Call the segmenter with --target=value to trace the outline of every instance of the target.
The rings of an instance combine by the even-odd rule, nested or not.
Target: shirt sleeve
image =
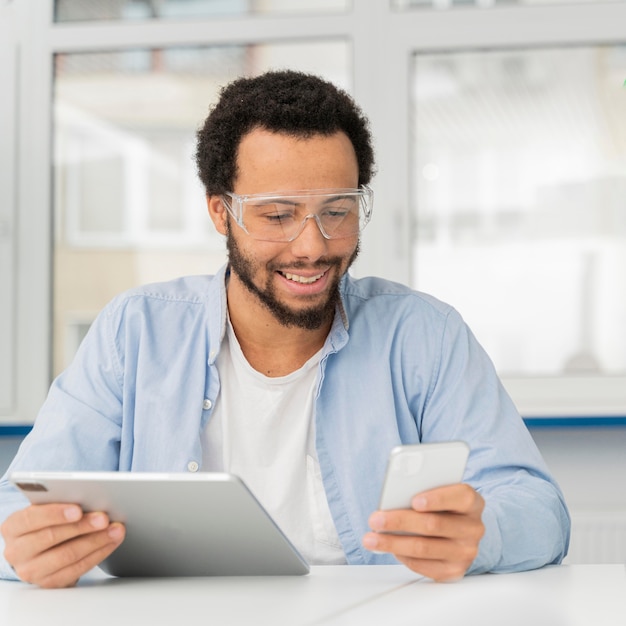
[[[16,456],[0,481],[0,524],[12,513],[29,505],[28,500],[8,480],[10,473],[17,470],[30,471],[45,470],[49,471],[116,470],[119,466],[119,447],[122,411],[121,404],[121,379],[119,363],[110,327],[110,311],[105,309],[95,321],[69,368],[54,381],[32,429],[21,445]],[[0,536],[0,577],[10,579],[17,578],[4,557],[4,542]]]
[[[0,514],[2,521],[10,514],[27,506],[28,502],[27,498],[21,494],[18,490],[7,482],[5,475],[0,485]],[[19,580],[19,579],[6,560],[4,556],[5,543],[2,535],[0,533],[0,579],[13,580]]]
[[[522,419],[500,381],[490,360],[473,335],[456,311],[450,310],[442,337],[440,364],[430,388],[422,419],[422,441],[463,440],[469,444],[471,451],[464,480],[476,489],[485,500],[483,519],[485,534],[479,546],[479,553],[470,569],[469,573],[521,571],[561,562],[567,552],[570,530],[570,519],[562,492],[551,475]]]

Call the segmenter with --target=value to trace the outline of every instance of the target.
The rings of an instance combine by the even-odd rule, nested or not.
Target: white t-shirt
[[[223,471],[237,475],[243,480],[290,540],[311,564],[344,564],[346,560],[330,513],[315,449],[315,425],[313,415],[313,403],[321,350],[298,370],[282,377],[267,377],[252,368],[243,354],[229,321],[226,336],[216,363],[220,378],[221,388],[213,413],[203,435],[203,469],[207,471]]]

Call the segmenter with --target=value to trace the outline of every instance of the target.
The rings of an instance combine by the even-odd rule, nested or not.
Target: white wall
[[[532,434],[552,472],[555,476],[563,490],[570,508],[574,511],[605,510],[626,510],[626,427],[587,428],[578,429],[552,428],[548,429],[538,428],[532,430]]]

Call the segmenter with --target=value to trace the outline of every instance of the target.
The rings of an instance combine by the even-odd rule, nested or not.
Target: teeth
[[[307,277],[301,276],[296,274],[286,273],[282,273],[287,279],[303,284],[310,284],[320,279],[325,273],[321,273],[315,276]]]

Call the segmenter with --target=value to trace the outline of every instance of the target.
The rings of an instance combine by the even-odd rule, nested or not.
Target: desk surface
[[[303,577],[235,577],[156,579],[115,579],[95,575],[82,580],[74,589],[44,590],[21,583],[0,581],[0,623],[4,626],[65,626],[79,624],[102,626],[199,624],[273,626],[371,625],[384,626],[398,625],[563,626],[626,626],[626,568],[622,565],[574,565],[552,567],[516,574],[471,576],[454,583],[440,584],[418,577],[402,566],[337,566],[313,567],[310,575]]]

